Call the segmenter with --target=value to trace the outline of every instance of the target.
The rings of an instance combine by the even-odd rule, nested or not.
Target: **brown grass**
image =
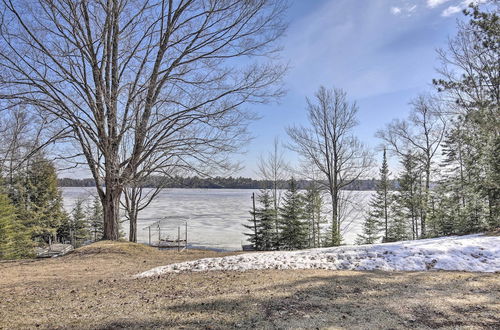
[[[307,271],[284,271],[214,272],[169,274],[158,278],[132,279],[132,275],[159,265],[206,257],[221,256],[225,254],[205,251],[166,252],[131,243],[100,242],[80,249],[65,257],[40,260],[30,260],[0,263],[0,329],[25,328],[77,328],[81,329],[152,328],[397,328],[414,327],[418,328],[455,327],[476,328],[500,328],[500,274],[487,274],[456,272],[367,272],[311,270]]]

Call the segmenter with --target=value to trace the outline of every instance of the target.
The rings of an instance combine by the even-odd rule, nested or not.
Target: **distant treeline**
[[[162,186],[166,188],[200,188],[223,189],[270,189],[273,185],[271,181],[240,177],[226,177],[204,178],[194,176],[192,177],[176,177],[168,179],[160,177],[150,177],[142,186],[146,188],[153,188],[158,186]],[[83,179],[61,178],[58,181],[60,187],[94,187],[95,181],[90,178]],[[360,191],[375,190],[378,180],[374,179],[364,179],[356,181],[347,187],[346,190],[353,190]],[[297,180],[298,189],[304,189],[308,186],[310,181],[306,180]],[[281,189],[288,189],[289,181],[283,181],[278,184]]]

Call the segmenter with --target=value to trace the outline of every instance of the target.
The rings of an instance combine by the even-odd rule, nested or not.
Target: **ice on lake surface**
[[[162,227],[161,238],[177,239],[177,228],[181,226],[181,235],[183,239],[185,222],[188,221],[188,241],[191,246],[213,249],[230,250],[241,250],[242,244],[248,244],[244,232],[249,230],[243,227],[251,217],[249,212],[252,206],[251,193],[258,193],[258,190],[244,189],[164,189],[150,205],[139,214],[138,227],[138,242],[148,243],[149,231],[142,229],[162,219]],[[65,207],[68,212],[72,209],[77,199],[92,199],[96,192],[94,188],[80,187],[63,187],[62,189]],[[344,232],[344,243],[353,244],[360,227],[363,217],[360,212],[354,212],[346,222],[353,222]],[[353,209],[360,211],[360,206],[366,202],[372,192],[349,192],[352,196],[351,200],[355,202]],[[122,222],[122,229],[128,238],[128,222]],[[152,241],[158,241],[158,231],[152,231]]]

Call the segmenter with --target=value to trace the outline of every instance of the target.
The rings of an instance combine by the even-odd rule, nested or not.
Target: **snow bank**
[[[479,272],[500,272],[500,237],[476,235],[469,235],[410,241],[370,245],[346,246],[295,251],[282,251],[244,254],[218,258],[209,258],[157,267],[137,275],[137,277],[155,276],[170,272],[193,271],[226,270],[242,271],[268,269],[315,269],[338,270],[373,270],[396,271],[422,271],[434,269]]]

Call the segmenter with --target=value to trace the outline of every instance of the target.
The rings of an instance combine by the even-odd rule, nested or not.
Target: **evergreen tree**
[[[308,235],[309,247],[320,247],[321,237],[320,225],[323,219],[322,216],[322,209],[323,201],[320,188],[317,183],[313,181],[307,187],[306,192],[304,197],[305,203],[304,210],[307,221],[307,229]]]
[[[98,197],[95,197],[93,202],[89,208],[87,212],[89,218],[87,219],[91,236],[94,241],[100,240],[103,236],[104,222],[104,217],[103,212],[102,205]]]
[[[252,232],[245,234],[249,236],[249,240],[253,245],[256,250],[264,250],[264,251],[276,249],[276,235],[274,226],[275,222],[275,213],[273,200],[268,190],[261,190],[261,191],[257,198],[260,205],[260,207],[255,209],[255,211],[250,211],[252,218],[249,220],[251,224],[243,225]]]
[[[486,225],[490,228],[498,227],[500,220],[500,113],[500,95],[499,91],[500,69],[500,27],[499,6],[496,2],[483,11],[476,5],[465,11],[470,20],[460,25],[456,37],[450,40],[449,51],[439,51],[444,67],[440,70],[441,78],[434,81],[440,91],[446,93],[455,103],[454,108],[455,112],[453,134],[446,156],[451,157],[458,171],[448,177],[454,183],[459,183],[465,187],[460,194],[459,202],[460,210],[452,220],[461,232],[479,230]],[[455,194],[456,185],[452,185],[449,194]],[[446,165],[451,165],[449,158]]]
[[[465,214],[465,209],[467,202],[466,189],[469,185],[465,162],[466,158],[471,156],[464,144],[463,127],[459,121],[452,121],[442,145],[442,153],[444,157],[441,166],[442,178],[435,190],[433,199],[438,206],[434,209],[437,209],[431,217],[430,222],[431,227],[430,236],[441,236],[449,234],[456,233],[458,228],[458,223]]]
[[[383,154],[383,158],[381,167],[379,171],[380,175],[379,181],[376,186],[376,191],[369,203],[369,211],[364,220],[363,227],[363,234],[358,235],[357,244],[372,244],[378,241],[380,237],[380,231],[383,230],[383,241],[395,240],[400,234],[395,233],[399,231],[396,223],[392,223],[392,235],[389,235],[390,224],[389,217],[389,211],[391,207],[392,200],[391,193],[391,184],[389,178],[389,172],[386,153],[384,148]]]
[[[451,207],[454,203],[453,199],[448,196],[441,188],[441,184],[433,190],[430,199],[430,207],[427,236],[430,237],[437,237],[455,234],[454,209]]]
[[[89,237],[89,230],[87,220],[87,216],[84,209],[84,200],[78,199],[75,204],[74,208],[72,209],[71,216],[66,218],[62,225],[58,228],[58,236],[64,241],[70,241],[74,246],[78,246],[81,242]]]
[[[14,229],[14,224],[16,219],[15,210],[11,204],[9,199],[5,195],[0,193],[0,259],[6,259],[10,258],[11,254],[11,246],[13,237]]]
[[[488,190],[489,198],[489,205],[490,215],[488,221],[489,229],[500,228],[500,134],[498,134],[494,142],[494,148],[493,152],[490,156],[491,170],[490,176],[487,183],[489,191]]]
[[[59,240],[63,243],[68,243],[73,244],[72,229],[72,220],[70,216],[66,216],[61,222],[58,228],[57,229],[57,236]]]
[[[275,228],[276,210],[275,212],[273,198],[266,189],[259,197],[259,201],[262,206],[260,216],[260,228],[261,246],[262,250],[275,250],[277,246],[277,240]]]
[[[30,239],[30,237],[25,227],[21,225],[17,218],[16,209],[6,194],[0,192],[0,259],[13,259],[31,257],[33,256],[33,245]]]
[[[248,235],[248,240],[252,245],[255,250],[261,250],[261,241],[259,233],[259,223],[258,216],[259,212],[256,207],[255,204],[255,196],[253,193],[252,198],[253,206],[251,211],[249,212],[251,217],[251,219],[249,219],[250,224],[246,225],[244,224],[245,229],[246,227],[251,232],[246,232],[244,233],[247,237]]]
[[[76,204],[72,211],[71,218],[72,216],[72,228],[74,237],[74,241],[78,242],[87,239],[89,235],[87,216],[84,209],[84,205],[85,201],[79,198],[76,203]]]
[[[380,223],[377,218],[369,214],[365,218],[363,224],[363,230],[362,234],[358,234],[356,241],[357,244],[373,244],[377,242],[380,238]]]
[[[16,178],[11,193],[11,197],[18,210],[18,218],[29,231],[32,238],[37,241],[48,243],[56,240],[56,236],[57,230],[67,216],[63,209],[62,198],[61,193],[57,185],[57,177],[54,165],[49,161],[45,159],[42,155],[38,154],[31,159],[25,171],[21,171]]]
[[[372,239],[379,236],[375,228],[372,228],[375,223],[379,223],[379,230],[380,228],[384,231],[383,240],[387,240],[389,228],[389,212],[392,200],[390,193],[391,185],[389,179],[389,173],[386,152],[384,148],[383,155],[383,159],[381,167],[379,171],[380,175],[379,181],[376,187],[376,191],[369,204],[369,214],[365,219],[364,230],[368,231],[363,235],[367,235]]]
[[[419,212],[421,204],[421,197],[419,193],[421,185],[420,179],[420,170],[418,167],[418,160],[416,155],[411,152],[409,152],[404,155],[402,162],[403,170],[399,179],[399,186],[398,193],[394,195],[394,202],[392,205],[392,217],[388,227],[388,234],[384,241],[397,241],[410,238],[408,231],[409,225],[411,229],[411,238],[416,239],[419,237]]]
[[[301,249],[308,247],[307,227],[304,222],[304,204],[303,197],[298,193],[296,181],[293,177],[290,181],[289,188],[284,195],[282,207],[280,207],[280,249],[288,250]]]
[[[477,185],[481,171],[475,160],[476,151],[470,141],[468,124],[456,119],[448,130],[443,146],[442,177],[433,195],[435,202],[434,214],[431,218],[432,236],[440,236],[454,234],[464,234],[478,232],[486,229],[489,222],[489,214],[487,200]]]

